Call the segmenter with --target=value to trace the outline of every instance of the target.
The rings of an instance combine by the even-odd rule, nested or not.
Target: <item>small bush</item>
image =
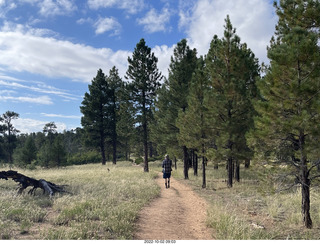
[[[138,165],[144,161],[142,157],[137,158],[135,160],[135,164],[139,164]]]

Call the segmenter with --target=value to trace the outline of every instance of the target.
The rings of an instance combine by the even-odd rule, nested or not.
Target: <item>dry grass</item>
[[[66,189],[74,194],[58,194],[51,199],[46,195],[42,195],[42,191],[38,190],[35,197],[25,194],[17,196],[16,191],[17,184],[11,180],[0,180],[0,239],[48,239],[52,240],[61,239],[131,239],[134,231],[134,223],[140,209],[151,199],[159,194],[159,188],[154,181],[155,173],[145,174],[141,167],[136,167],[127,162],[119,162],[116,166],[112,165],[105,166],[94,164],[46,170],[42,169],[31,171],[16,169],[21,173],[37,179],[42,178],[60,185],[68,185]],[[9,169],[3,168],[0,171]]]
[[[146,203],[159,194],[159,188],[153,180],[161,169],[161,162],[150,163],[150,173],[144,173],[142,167],[135,167],[127,162],[120,162],[115,166],[104,166],[95,164],[46,170],[42,169],[31,171],[18,169],[19,172],[37,179],[43,178],[54,183],[68,185],[68,190],[74,194],[58,194],[52,199],[38,190],[35,197],[25,194],[18,196],[16,192],[17,182],[0,180],[0,239],[48,239],[52,240],[61,239],[131,239],[133,235],[135,222],[139,211]],[[233,188],[226,188],[226,169],[222,166],[217,170],[213,170],[213,165],[209,163],[207,169],[207,188],[202,190],[201,166],[198,172],[199,176],[194,176],[191,168],[189,172],[189,180],[183,180],[183,165],[179,162],[177,171],[173,170],[173,178],[190,185],[202,196],[207,199],[210,205],[208,212],[207,225],[214,228],[216,239],[239,240],[272,239],[320,239],[320,190],[315,188],[311,192],[311,215],[313,222],[313,229],[308,230],[303,227],[301,212],[301,194],[299,188],[286,192],[275,193],[276,186],[269,170],[253,166],[249,169],[241,169],[241,183],[235,183]],[[8,168],[0,168],[0,170],[8,170]]]
[[[312,189],[311,194],[311,215],[313,222],[313,229],[309,230],[303,227],[301,211],[301,197],[300,188],[293,189],[290,191],[275,193],[276,184],[271,175],[273,174],[270,170],[252,165],[250,169],[241,168],[241,183],[235,182],[233,188],[227,188],[227,173],[225,167],[221,165],[218,170],[213,170],[213,164],[209,162],[207,169],[207,188],[202,190],[202,172],[200,167],[198,174],[200,176],[194,176],[192,168],[189,171],[189,180],[184,180],[183,173],[183,166],[180,161],[178,165],[178,170],[173,172],[173,177],[191,185],[194,189],[210,203],[210,208],[208,212],[207,224],[215,229],[216,239],[232,240],[281,239],[306,239],[311,240],[316,239],[320,239],[320,190],[316,188]]]

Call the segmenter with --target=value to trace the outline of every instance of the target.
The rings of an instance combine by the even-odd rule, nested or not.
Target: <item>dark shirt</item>
[[[172,169],[172,160],[168,159],[165,159],[162,163],[162,168],[165,170],[162,172],[167,173],[171,173]]]

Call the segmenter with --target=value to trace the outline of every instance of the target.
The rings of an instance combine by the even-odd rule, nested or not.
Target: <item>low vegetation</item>
[[[311,189],[311,215],[313,219],[314,229],[307,229],[303,226],[301,210],[301,188],[298,186],[287,191],[277,191],[278,187],[277,173],[284,169],[279,169],[275,167],[267,167],[254,165],[247,169],[241,167],[241,178],[240,182],[235,182],[233,188],[227,188],[227,172],[225,168],[225,164],[220,165],[218,170],[214,169],[212,163],[208,161],[207,174],[207,187],[203,190],[202,185],[201,168],[198,176],[194,176],[192,169],[189,169],[189,180],[184,180],[183,169],[183,163],[179,162],[178,169],[173,171],[173,177],[178,180],[190,185],[203,197],[209,202],[210,206],[208,210],[207,225],[213,228],[215,238],[223,240],[233,240],[278,239],[282,240],[287,239],[300,239],[311,240],[320,238],[319,230],[320,226],[320,189],[315,187]]]
[[[160,193],[154,179],[161,170],[161,161],[150,162],[150,173],[144,173],[141,166],[134,166],[128,162],[120,162],[116,165],[103,166],[99,164],[91,164],[54,169],[21,170],[26,174],[36,179],[44,178],[65,185],[72,194],[58,194],[50,199],[48,195],[43,195],[39,189],[33,197],[25,192],[21,195],[17,195],[16,184],[12,181],[0,180],[0,239],[48,239],[52,240],[63,239],[132,239],[134,231],[134,224],[141,208]],[[234,184],[233,188],[227,188],[227,172],[224,164],[220,165],[218,170],[213,168],[213,164],[208,161],[207,172],[207,186],[204,190],[202,186],[201,167],[198,176],[193,175],[192,169],[189,169],[189,180],[184,180],[183,167],[183,162],[178,160],[178,170],[173,170],[173,178],[189,185],[209,202],[207,221],[207,226],[212,228],[215,239],[239,240],[272,239],[319,239],[320,217],[319,211],[320,201],[320,191],[317,187],[312,189],[311,201],[312,209],[311,214],[314,225],[313,229],[304,228],[301,218],[301,189],[297,187],[290,190],[277,192],[278,185],[276,174],[282,170],[274,167],[266,167],[253,164],[249,169],[241,168],[241,181]],[[9,169],[2,167],[0,171]]]
[[[71,166],[57,169],[17,170],[36,179],[44,178],[63,185],[68,185],[67,189],[73,194],[57,194],[51,200],[48,195],[42,195],[42,191],[38,190],[35,196],[31,196],[26,193],[17,196],[16,185],[13,181],[0,180],[0,239],[106,239],[132,239],[134,225],[138,212],[146,203],[159,194],[159,188],[153,179],[157,173],[145,174],[140,166],[134,166],[128,162],[120,162],[116,165],[108,166],[93,164],[78,166]],[[1,168],[0,170],[7,170],[7,168]]]

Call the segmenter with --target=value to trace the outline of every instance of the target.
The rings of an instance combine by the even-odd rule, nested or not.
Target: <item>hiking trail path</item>
[[[212,229],[208,228],[205,223],[208,204],[204,199],[199,196],[188,186],[171,177],[170,184],[170,188],[166,189],[161,173],[160,172],[156,180],[161,189],[160,196],[151,201],[148,205],[143,208],[139,214],[136,226],[137,231],[134,236],[134,239],[139,240],[210,240],[214,239],[212,235]]]

